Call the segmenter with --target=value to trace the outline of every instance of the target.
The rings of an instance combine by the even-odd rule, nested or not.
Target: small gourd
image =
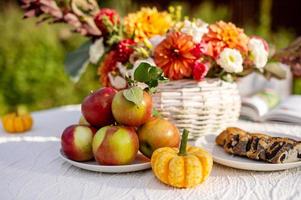
[[[184,129],[181,142],[180,149],[176,148],[165,147],[155,150],[151,158],[151,163],[152,169],[155,175],[159,180],[168,185],[180,188],[188,188],[193,187],[203,182],[207,179],[211,172],[213,164],[213,160],[211,155],[203,149],[196,147],[190,146],[186,147],[188,138],[188,131]]]
[[[10,113],[3,116],[2,119],[2,124],[5,131],[11,133],[21,133],[27,131],[31,129],[33,124],[33,120],[30,114],[26,111],[23,109],[18,109],[17,112]]]

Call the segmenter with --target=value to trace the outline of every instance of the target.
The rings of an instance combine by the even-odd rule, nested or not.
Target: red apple
[[[139,149],[141,153],[149,158],[151,158],[152,153],[157,149],[163,147],[178,147],[180,142],[180,135],[179,131],[175,125],[168,121],[162,118],[156,118],[154,117],[138,129],[139,145],[140,143]]]
[[[113,98],[116,93],[115,89],[109,87],[105,87],[93,93],[86,97],[82,103],[81,109],[84,117],[87,121],[90,124],[95,127],[100,128],[107,125],[114,123],[114,118],[112,114],[111,107],[112,102]]]
[[[143,95],[143,99],[140,105],[136,105],[136,104],[126,99],[123,94],[123,90],[117,93],[114,98],[112,104],[112,109],[113,115],[116,121],[121,124],[129,126],[139,126],[143,124],[148,120],[151,118],[152,112],[152,99],[150,95],[146,92],[144,90]]]
[[[138,137],[134,129],[129,127],[115,126],[106,126],[97,131],[93,139],[92,145],[93,151],[94,156],[97,162],[104,165],[122,165],[131,163],[135,158],[137,154],[139,148],[139,144]]]
[[[96,131],[96,129],[92,127],[88,126],[80,125],[71,125],[64,130],[61,136],[61,144],[63,151],[68,158],[77,161],[85,161],[93,159],[92,144],[93,137]]]

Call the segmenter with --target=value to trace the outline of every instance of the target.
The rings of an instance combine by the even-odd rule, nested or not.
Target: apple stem
[[[183,131],[181,142],[179,151],[178,155],[181,156],[185,156],[186,154],[186,149],[188,138],[189,131],[185,129]]]

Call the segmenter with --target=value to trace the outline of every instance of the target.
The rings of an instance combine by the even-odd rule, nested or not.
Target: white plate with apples
[[[66,157],[66,156],[62,150],[60,150],[60,157],[64,160],[72,165],[82,169],[91,171],[109,173],[122,173],[138,171],[149,169],[151,168],[150,160],[144,156],[142,154],[138,153],[135,159],[131,164],[125,165],[101,165],[99,164],[94,160],[83,162],[74,161]]]
[[[152,152],[161,147],[177,147],[180,141],[180,135],[178,129],[170,122],[164,119],[157,117],[152,117],[152,100],[150,94],[137,87],[134,87],[119,91],[107,87],[97,90],[86,97],[82,103],[81,110],[83,116],[78,124],[71,125],[64,130],[61,136],[61,144],[62,148],[60,152],[62,159],[75,166],[87,170],[101,172],[113,173],[132,172],[151,168],[150,159]]]
[[[99,172],[114,173],[130,172],[148,169],[151,167],[150,160],[139,152],[138,153],[139,144],[137,135],[133,128],[117,126],[106,126],[100,129],[96,133],[96,129],[90,126],[80,125],[71,125],[64,130],[61,139],[62,148],[60,151],[60,157],[67,162],[74,166],[87,170]]]

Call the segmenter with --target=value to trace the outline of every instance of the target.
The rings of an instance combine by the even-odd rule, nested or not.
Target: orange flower
[[[195,45],[194,45],[192,36],[179,32],[172,32],[166,36],[168,37],[162,41],[155,49],[154,54],[154,58],[156,65],[163,69],[165,76],[173,80],[181,79],[187,77],[192,77],[192,68],[196,58],[191,52]]]
[[[234,24],[230,23],[226,23],[222,21],[218,22],[209,26],[209,31],[205,36],[204,34],[203,41],[208,44],[207,45],[207,54],[215,58],[219,56],[220,52],[226,47],[230,48],[234,48],[240,51],[243,56],[247,53],[248,49],[247,45],[249,40],[248,36],[244,33],[243,29],[237,28]]]
[[[105,57],[103,61],[99,67],[98,70],[98,74],[100,77],[99,79],[103,87],[111,86],[108,75],[111,72],[113,72],[117,70],[116,63],[117,65],[117,61],[116,59],[117,53],[114,51],[110,51]]]

